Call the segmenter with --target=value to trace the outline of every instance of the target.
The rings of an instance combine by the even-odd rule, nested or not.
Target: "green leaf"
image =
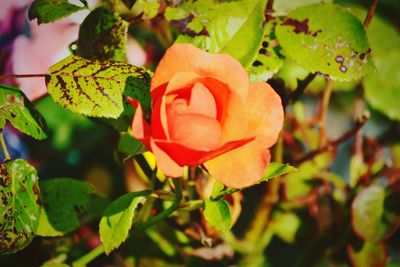
[[[105,60],[121,61],[122,62],[126,61],[127,32],[129,24],[121,18],[118,14],[114,13],[107,9],[101,7],[94,10],[85,18],[80,27],[76,54],[87,59],[98,60],[104,61]]]
[[[232,219],[230,211],[228,202],[224,200],[218,200],[214,201],[210,200],[204,200],[204,204],[203,213],[208,223],[209,223],[218,230],[224,232],[228,231],[231,228],[232,224]]]
[[[146,148],[145,148],[143,143],[134,138],[129,134],[123,134],[120,139],[118,143],[118,151],[119,151],[131,157],[132,156],[139,154],[141,154],[146,151]]]
[[[286,174],[296,172],[298,171],[298,169],[288,164],[283,164],[275,162],[273,162],[269,164],[262,178],[259,182],[259,183],[270,180],[272,178]]]
[[[166,9],[165,16],[168,20],[174,21],[178,28],[187,33],[202,34],[206,34],[209,36],[198,37],[183,37],[177,42],[183,42],[183,39],[201,48],[209,50],[212,53],[227,53],[241,62],[243,66],[247,67],[254,61],[263,38],[263,31],[262,24],[264,17],[264,11],[266,4],[266,0],[245,0],[222,3],[211,0],[199,0],[197,1],[184,1],[177,7]]]
[[[352,206],[352,223],[354,231],[361,237],[366,240],[372,242],[378,242],[382,240],[390,233],[394,226],[395,215],[389,212],[385,212],[384,202],[385,198],[385,189],[378,185],[372,185],[361,190],[354,199]]]
[[[347,250],[352,264],[352,266],[363,267],[388,266],[384,264],[387,262],[387,250],[384,243],[364,242],[360,247],[352,246],[348,246]]]
[[[50,68],[46,77],[46,82],[49,93],[57,103],[73,111],[87,116],[116,118],[123,112],[123,106],[122,95],[124,91],[128,77],[143,78],[148,77],[144,68],[117,62],[105,62],[85,59],[78,56],[71,55]]]
[[[68,178],[57,178],[41,182],[40,184],[43,206],[41,210],[41,215],[39,225],[37,231],[37,235],[44,236],[61,236],[76,229],[80,226],[79,215],[86,210],[92,198],[93,186],[85,182]]]
[[[126,83],[123,95],[124,97],[123,102],[124,110],[121,114],[117,119],[102,119],[102,121],[109,124],[119,131],[127,131],[131,125],[134,114],[134,109],[127,99],[128,96],[133,99],[138,101],[142,106],[143,112],[145,116],[150,115],[151,111],[150,80],[151,82],[150,72],[148,72],[143,74],[142,78],[138,78],[130,76],[126,79]]]
[[[141,105],[144,113],[149,112],[150,112],[151,104],[150,85],[151,81],[151,77],[150,72],[144,72],[143,75],[139,77],[129,76],[126,81],[126,84],[124,92],[124,96],[126,96],[134,99],[138,101]]]
[[[104,212],[100,222],[99,227],[100,238],[103,244],[106,254],[109,254],[113,250],[119,247],[120,244],[125,241],[132,226],[135,215],[135,211],[139,203],[145,200],[145,196],[149,195],[151,193],[148,191],[142,191],[138,192],[134,192],[126,194],[120,197],[114,201],[108,206]]]
[[[268,227],[278,236],[283,240],[287,242],[288,243],[293,243],[295,240],[297,231],[299,230],[301,222],[299,218],[296,214],[289,212],[285,212],[287,213],[278,213],[278,215],[274,215],[274,216]]]
[[[300,0],[302,1],[296,0],[275,0],[273,4],[274,16],[283,16],[300,7],[303,6],[319,3],[331,3],[334,1],[330,0]]]
[[[177,21],[179,28],[183,27],[185,31],[190,31],[197,34],[205,30],[207,30],[213,17],[217,15],[215,8],[219,5],[216,1],[212,0],[199,0],[195,1],[191,0],[186,1],[182,1],[177,7],[167,7],[165,11],[164,15],[167,20],[173,21]]]
[[[400,106],[398,102],[400,98],[400,76],[399,72],[400,66],[400,49],[385,53],[386,54],[376,58],[376,62],[379,67],[379,71],[372,73],[366,77],[363,81],[366,99],[372,107],[394,120],[400,121]]]
[[[45,132],[46,126],[44,120],[25,96],[22,91],[18,89],[11,86],[0,84],[0,129],[4,128],[6,121],[8,121],[16,128],[22,132],[31,136],[36,139],[45,139],[47,136]]]
[[[199,48],[203,50],[207,50],[208,52],[210,45],[210,38],[207,36],[201,35],[192,37],[188,35],[179,35],[177,39],[176,38],[175,43],[190,43]]]
[[[375,14],[373,19],[367,29],[367,33],[371,46],[373,58],[378,70],[370,74],[363,79],[363,86],[365,90],[365,97],[369,104],[375,109],[381,112],[393,120],[400,120],[400,108],[396,100],[400,95],[400,77],[398,73],[400,53],[400,35],[394,25]],[[355,15],[360,19],[364,19],[368,11],[367,9],[348,1],[339,1],[341,5],[345,5]]]
[[[253,185],[258,184],[267,181],[272,178],[286,174],[299,171],[298,170],[298,169],[288,164],[283,164],[275,162],[271,162],[266,169],[264,174],[262,178],[257,182]],[[211,196],[211,199],[218,199],[235,192],[240,191],[237,189],[226,187],[217,181],[214,185]],[[244,189],[243,187],[241,190]]]
[[[158,11],[160,7],[160,1],[158,0],[137,0],[134,6],[133,7],[134,13],[138,14],[143,12],[144,16],[148,19],[151,19],[155,17],[158,13]]]
[[[38,225],[40,213],[40,193],[38,185],[38,178],[36,170],[23,159],[16,159],[18,160],[7,161],[0,164],[0,195],[1,199],[0,212],[0,254],[7,253],[14,253],[26,247],[32,240],[35,234]]]
[[[43,267],[68,267],[70,266],[64,263],[52,262],[47,262],[42,265],[40,266]]]
[[[79,5],[79,6],[71,3],[67,0],[35,0],[30,7],[28,12],[28,16],[30,20],[37,18],[38,20],[38,24],[45,23],[53,22],[83,9],[87,8],[85,4]]]
[[[264,35],[261,46],[259,48],[257,56],[248,70],[250,77],[250,82],[266,81],[281,68],[283,63],[283,59],[279,53],[280,48],[277,43],[272,23],[268,23],[264,29]]]
[[[346,81],[355,80],[360,78],[367,73],[375,69],[371,59],[371,55],[365,30],[361,22],[352,14],[339,6],[328,4],[315,4],[298,8],[289,14],[276,28],[276,34],[279,42],[283,49],[283,53],[291,58],[304,68],[314,73],[317,72],[330,76],[333,80]]]
[[[210,53],[228,53],[236,59],[241,62],[243,66],[247,67],[253,62],[261,45],[264,33],[262,28],[262,24],[264,17],[264,11],[266,4],[266,0],[242,0],[244,1],[237,2],[225,3],[218,5],[211,23],[208,28],[210,39]]]

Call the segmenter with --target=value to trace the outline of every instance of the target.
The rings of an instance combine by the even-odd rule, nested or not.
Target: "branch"
[[[370,114],[368,113],[364,113],[361,119],[357,121],[356,122],[354,127],[348,131],[343,134],[342,136],[335,140],[329,142],[325,145],[307,154],[295,162],[298,164],[311,159],[320,154],[326,151],[327,151],[333,147],[335,147],[351,138],[353,136],[365,125],[368,120],[370,116]]]
[[[271,20],[273,12],[274,12],[273,8],[274,2],[274,0],[269,0],[267,4],[267,6],[265,12],[266,19],[267,21]]]
[[[307,87],[313,80],[316,76],[316,73],[310,73],[307,77],[302,80],[298,80],[297,83],[298,84],[296,89],[295,89],[291,95],[290,100],[293,103],[297,101],[304,92]]]
[[[16,78],[30,78],[45,77],[49,75],[47,74],[3,74],[5,75],[0,75],[0,81],[1,79]]]
[[[7,149],[6,145],[2,131],[1,129],[0,131],[0,144],[4,154],[6,160],[10,160],[11,158]]]
[[[372,2],[368,10],[368,13],[364,21],[364,23],[363,23],[365,28],[367,28],[369,25],[374,15],[378,2],[378,0],[372,0]]]

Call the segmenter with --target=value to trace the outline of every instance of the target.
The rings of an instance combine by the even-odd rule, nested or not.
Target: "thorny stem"
[[[165,218],[171,215],[174,211],[178,209],[182,198],[182,192],[181,179],[174,178],[176,179],[172,179],[175,187],[175,194],[176,198],[170,207],[161,212],[157,215],[151,218],[139,226],[130,233],[130,237],[131,236],[139,232],[144,231]],[[72,266],[77,267],[84,266],[99,256],[104,253],[104,247],[101,245],[96,248],[77,260],[73,262]]]
[[[365,28],[367,28],[372,20],[373,17],[378,3],[378,0],[372,0],[372,2],[370,6],[369,5],[368,13],[364,21],[364,23],[363,23]]]
[[[309,160],[313,158],[319,154],[324,152],[346,141],[353,136],[365,125],[368,120],[370,116],[369,113],[365,113],[360,120],[357,120],[355,126],[350,130],[346,132],[340,137],[339,138],[329,142],[325,145],[309,153],[295,162],[299,164],[305,161]]]
[[[332,93],[333,81],[329,79],[329,80],[326,81],[326,87],[325,85],[322,101],[320,107],[319,115],[320,127],[320,137],[319,135],[320,141],[319,146],[321,147],[326,145],[328,139],[327,136],[326,130],[327,114],[329,106],[330,98]]]
[[[11,158],[7,149],[4,137],[2,132],[0,129],[0,141],[1,147],[2,149],[6,160],[10,160]]]
[[[293,103],[297,101],[304,92],[305,90],[308,86],[313,80],[316,76],[316,73],[310,73],[307,77],[302,80],[298,80],[297,83],[297,87],[293,92],[291,95],[290,100]]]

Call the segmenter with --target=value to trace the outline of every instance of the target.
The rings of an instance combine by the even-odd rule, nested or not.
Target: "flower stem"
[[[7,149],[4,137],[1,130],[0,131],[0,144],[4,154],[6,160],[10,160],[11,158]]]

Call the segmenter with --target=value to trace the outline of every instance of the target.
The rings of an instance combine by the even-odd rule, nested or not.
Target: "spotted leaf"
[[[37,235],[42,236],[60,236],[72,231],[80,226],[79,215],[86,210],[93,196],[94,187],[92,185],[82,181],[68,178],[58,178],[45,181],[40,184],[42,195],[43,208],[41,210],[40,222],[37,231]]]
[[[16,128],[22,132],[31,136],[37,139],[43,139],[47,137],[45,132],[46,126],[44,120],[25,96],[22,91],[17,88],[11,86],[5,85],[0,84],[0,129],[4,128],[6,121],[8,121]]]
[[[49,93],[55,101],[64,107],[81,114],[94,117],[103,117],[116,118],[123,112],[123,101],[122,96],[126,86],[133,86],[131,82],[127,85],[127,79],[137,78],[141,79],[148,80],[148,72],[143,68],[130,65],[125,63],[90,60],[77,56],[71,55],[50,68],[46,77],[46,82]],[[149,92],[143,92],[144,95]]]
[[[282,22],[277,25],[276,32],[277,38],[283,49],[283,53],[311,72],[319,72],[330,77],[335,80],[349,81],[358,79],[370,71],[374,70],[374,66],[371,60],[371,50],[369,47],[365,29],[359,19],[343,8],[332,4],[315,4],[298,8],[289,14]]]
[[[34,236],[39,222],[40,210],[40,196],[38,184],[38,178],[36,170],[23,159],[14,160],[3,162],[0,166],[0,195],[1,199],[0,210],[0,254],[7,253],[14,253],[24,248],[30,243]]]
[[[124,21],[118,14],[112,12],[107,9],[101,7],[92,11],[84,20],[80,27],[79,36],[77,44],[78,45],[77,54],[78,55],[87,59],[100,60],[111,60],[124,62],[126,59],[127,33],[128,27],[128,22]]]
[[[77,2],[78,5],[73,4],[66,0],[37,0],[32,3],[29,9],[28,15],[30,20],[37,18],[38,20],[38,24],[52,22],[74,13],[83,9],[87,7],[86,1],[80,0],[81,3]]]

